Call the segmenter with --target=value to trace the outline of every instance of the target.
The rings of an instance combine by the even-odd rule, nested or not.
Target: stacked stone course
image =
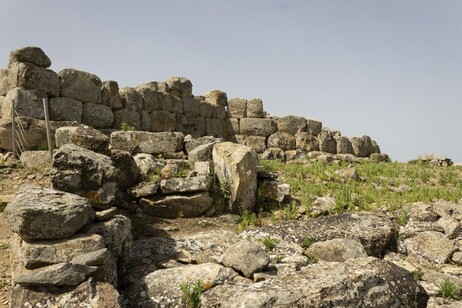
[[[378,145],[368,137],[352,138],[341,136],[340,132],[333,132],[323,128],[320,121],[292,115],[281,117],[268,116],[264,110],[262,100],[235,98],[228,100],[226,93],[218,90],[208,92],[201,96],[193,96],[191,80],[181,77],[172,77],[163,82],[149,82],[133,87],[120,87],[116,81],[103,81],[96,75],[74,69],[65,69],[57,73],[49,69],[51,61],[39,47],[25,47],[11,52],[8,68],[0,70],[0,148],[11,150],[11,145],[7,139],[12,135],[8,125],[11,115],[11,106],[14,102],[19,117],[41,120],[44,118],[42,103],[42,98],[49,98],[49,106],[50,120],[56,122],[55,127],[68,126],[70,122],[87,125],[106,132],[110,132],[120,129],[124,125],[138,131],[155,132],[177,132],[197,138],[204,136],[212,136],[249,146],[264,158],[286,158],[301,157],[307,153],[319,151],[334,154],[351,154],[361,157],[368,157],[374,153],[381,153]],[[46,142],[42,139],[33,141],[26,145],[27,150]]]

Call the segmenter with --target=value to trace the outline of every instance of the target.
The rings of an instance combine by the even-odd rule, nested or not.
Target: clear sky
[[[246,0],[121,1],[117,0],[0,0],[0,67],[6,67],[10,50],[33,45],[43,48],[52,61],[52,69],[56,71],[70,67],[94,73],[104,80],[117,80],[120,86],[132,86],[149,81],[166,79],[171,76],[185,76],[193,82],[193,91],[196,96],[216,88],[226,92],[229,97],[262,98],[266,112],[280,116],[292,114],[320,120],[325,126],[339,130],[346,136],[370,135],[393,160],[407,161],[430,151],[462,163],[462,0],[303,0],[298,1]]]

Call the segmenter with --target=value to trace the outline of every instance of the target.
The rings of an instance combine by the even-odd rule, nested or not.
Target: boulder
[[[235,99],[230,99],[228,102],[228,117],[231,118],[246,118],[247,116],[247,102],[245,99],[237,98],[233,98]]]
[[[187,141],[185,137],[185,149],[188,154],[194,149],[200,146],[201,145],[209,144],[213,144],[225,141],[221,138],[217,138],[212,136],[205,136],[195,139],[188,139]]]
[[[262,153],[267,149],[266,144],[266,137],[260,136],[252,136],[240,135],[236,135],[235,138],[237,143],[245,145],[251,148],[257,153]]]
[[[192,82],[188,79],[184,77],[170,77],[170,78],[165,81],[167,82],[165,82],[167,86],[168,92],[180,98],[187,98],[192,97]]]
[[[9,60],[9,64],[12,64],[16,62],[25,62],[33,64],[37,66],[47,68],[51,66],[51,61],[41,48],[33,46],[28,46],[30,47],[26,47],[14,50],[10,52]]]
[[[278,131],[270,136],[268,138],[267,144],[268,148],[279,148],[285,151],[295,149],[295,145],[296,145],[294,136],[287,133]]]
[[[203,307],[396,307],[402,306],[421,307],[426,307],[429,298],[423,287],[414,279],[411,273],[389,262],[369,257],[349,260],[344,263],[328,262],[311,265],[286,275],[278,275],[273,278],[252,284],[232,283],[226,283],[215,287],[202,294],[201,303]]]
[[[19,236],[13,237],[16,244],[12,245],[13,250],[15,255],[18,256],[25,268],[30,270],[49,265],[65,262],[71,262],[73,259],[91,252],[99,251],[105,247],[104,239],[99,235],[93,234],[77,234],[70,238],[50,241],[38,241],[30,242],[22,241]]]
[[[172,94],[166,93],[158,92],[157,97],[158,95],[159,108],[162,110],[167,111],[171,113],[177,114],[178,113],[183,113],[182,109],[183,105],[181,98],[178,97]]]
[[[335,154],[337,153],[337,143],[334,135],[333,132],[329,131],[323,131],[316,137],[318,138],[319,148],[320,151],[328,153]]]
[[[52,97],[59,96],[60,92],[60,83],[58,75],[54,71],[25,62],[14,62],[9,65],[8,74],[9,81],[8,82],[10,88],[20,87],[22,88],[39,90]]]
[[[286,116],[278,118],[277,123],[277,127],[278,131],[287,133],[292,135],[296,135],[298,132],[302,132],[306,130],[306,119],[302,117],[298,116],[288,115],[290,116]]]
[[[226,126],[225,121],[220,120],[215,118],[206,118],[206,127],[207,135],[212,136],[219,138],[225,138],[227,135],[226,130]]]
[[[156,132],[158,132],[175,131],[176,127],[176,115],[175,113],[164,110],[156,110],[151,113],[151,131]]]
[[[350,139],[353,148],[354,154],[358,157],[368,157],[371,155],[370,154],[374,153],[374,147],[371,138],[368,136],[363,136],[361,137],[354,137]]]
[[[62,70],[58,73],[61,88],[60,92],[60,96],[62,96],[76,99],[84,103],[101,104],[101,93],[102,83],[99,77],[90,73],[69,68]]]
[[[1,117],[9,119],[11,118],[11,107],[13,103],[16,111],[16,117],[25,117],[39,119],[44,119],[43,99],[46,98],[46,95],[39,91],[35,90],[29,90],[21,88],[14,88],[7,93],[5,100],[2,106],[1,113]]]
[[[143,198],[150,197],[156,195],[157,192],[159,188],[159,184],[150,182],[146,183],[147,182],[142,182],[130,188],[128,191],[129,196],[133,198]]]
[[[96,128],[111,128],[114,122],[114,114],[111,109],[111,108],[107,106],[102,104],[88,103],[84,103],[83,108],[82,123],[90,126]]]
[[[192,117],[196,117],[200,115],[200,102],[198,99],[194,98],[187,98],[183,99],[183,112],[185,116]]]
[[[117,308],[121,307],[119,299],[119,294],[113,285],[106,283],[102,283],[90,278],[75,288],[68,290],[68,288],[63,289],[46,287],[40,288],[35,287],[31,288],[22,287],[19,285],[14,286],[12,290],[11,301],[10,303],[11,307],[49,307],[51,302],[57,307],[106,307]]]
[[[206,102],[213,105],[217,105],[225,107],[227,107],[228,103],[227,95],[226,93],[219,90],[212,90],[214,91],[206,92],[203,96]]]
[[[118,178],[117,183],[120,188],[124,190],[134,185],[137,181],[140,176],[140,171],[134,158],[129,152],[120,150],[112,150],[110,155],[115,167],[119,170],[123,176]]]
[[[120,97],[119,92],[119,87],[117,82],[115,81],[103,81],[102,83],[101,94],[101,103],[109,107],[113,110],[119,109],[123,107]]]
[[[138,91],[131,87],[124,87],[119,90],[119,94],[123,107],[133,110],[138,112],[144,109],[143,103],[143,99],[142,95]]]
[[[308,152],[297,149],[295,150],[289,150],[285,151],[285,153],[286,161],[295,160],[301,160],[305,158]]]
[[[10,87],[8,75],[8,70],[6,69],[0,69],[0,96],[5,96],[10,89]]]
[[[338,214],[304,220],[279,222],[275,224],[257,228],[243,232],[243,236],[254,236],[260,234],[271,237],[279,237],[289,242],[294,242],[301,245],[304,238],[308,237],[315,241],[321,241],[330,240],[336,238],[345,238],[359,241],[364,247],[368,255],[377,257],[381,257],[386,250],[392,248],[396,245],[397,231],[393,222],[386,218],[367,214]]]
[[[83,104],[79,101],[71,98],[63,97],[55,97],[50,99],[49,106],[49,114],[50,120],[57,121],[75,121],[81,124],[83,115]]]
[[[337,136],[339,137],[335,137],[337,144],[337,151],[335,151],[339,154],[355,154],[352,146],[350,141],[347,137],[343,136]]]
[[[159,175],[161,170],[165,165],[165,164],[155,160],[154,156],[150,154],[143,153],[139,153],[134,156],[134,160],[140,171],[140,175],[139,179],[143,181],[148,181],[152,175]]]
[[[266,199],[270,201],[277,202],[282,202],[289,199],[290,195],[290,185],[285,183],[279,183],[278,181],[270,180],[264,180],[259,186],[259,191],[261,196]]]
[[[344,239],[339,238],[335,239],[313,243],[305,252],[306,255],[313,256],[317,259],[332,262],[343,262],[349,259],[351,259],[367,257],[367,253],[361,243],[355,240],[349,239]]]
[[[247,100],[247,117],[252,118],[263,118],[264,116],[263,103],[261,99],[250,99],[252,100]]]
[[[308,152],[317,151],[319,151],[319,144],[317,139],[316,136],[311,134],[312,133],[304,132],[300,132],[295,135],[296,149],[297,149]]]
[[[267,160],[278,159],[284,161],[285,161],[285,154],[284,149],[271,147],[267,149],[260,155],[260,159]]]
[[[73,144],[78,146],[92,151],[98,153],[106,155],[110,154],[109,145],[109,137],[97,130],[91,127],[84,125],[78,125],[80,126],[64,127],[58,128],[55,133],[56,145],[57,147],[61,147],[65,144]]]
[[[212,177],[208,176],[195,176],[197,177],[183,178],[174,178],[162,180],[160,183],[160,188],[162,193],[165,194],[184,193],[197,192],[207,191],[211,189],[212,183]]]
[[[244,118],[239,120],[240,130],[240,134],[244,135],[261,136],[267,137],[271,135],[276,132],[277,128],[276,127],[276,123],[273,119],[265,118]]]
[[[59,286],[63,287],[70,286],[75,286],[81,283],[89,276],[97,270],[97,267],[88,266],[79,264],[62,263],[52,265],[43,267],[20,274],[14,277],[14,283],[24,286]]]
[[[146,199],[141,199],[140,204],[143,208],[144,212],[149,215],[161,218],[175,219],[181,217],[200,217],[206,214],[207,210],[211,209],[213,202],[213,200],[207,192],[203,192],[190,195],[175,195]]]
[[[227,248],[223,255],[223,265],[232,268],[237,271],[243,273],[244,277],[251,278],[254,273],[261,271],[267,267],[270,262],[270,258],[266,252],[261,246],[249,241],[244,240],[233,245]]]
[[[322,197],[317,197],[313,202],[310,208],[310,215],[314,217],[316,217],[322,215],[326,215],[332,212],[336,207],[336,199],[330,196],[324,196]]]
[[[71,236],[88,223],[94,219],[95,213],[88,201],[84,198],[72,194],[36,186],[26,185],[21,187],[12,202],[8,204],[5,210],[5,216],[12,230],[26,240],[59,239],[66,238]]]
[[[425,231],[418,234],[414,237],[405,239],[404,242],[408,255],[411,255],[420,258],[422,258],[433,263],[439,264],[443,264],[450,261],[452,256],[454,252],[459,251],[455,241],[447,238],[442,233],[434,231]]]
[[[245,211],[252,212],[255,206],[257,183],[257,174],[256,170],[257,160],[257,155],[253,150],[245,146],[228,142],[224,142],[215,145],[213,152],[214,171],[219,181],[226,189],[229,193],[228,207],[233,213],[241,214]]]
[[[160,108],[158,98],[157,87],[157,83],[155,82],[148,82],[150,83],[145,83],[137,86],[136,91],[140,93],[143,99],[143,110],[149,113],[153,111],[157,110]]]
[[[168,153],[172,154],[183,150],[183,144],[184,136],[182,133],[164,132],[158,133],[135,131],[116,131],[111,134],[111,145],[113,149],[125,150],[134,153],[163,154]]]
[[[306,127],[306,132],[310,133],[312,135],[317,136],[322,130],[322,122],[311,119],[306,119],[307,126]]]
[[[212,159],[212,153],[215,143],[207,143],[209,144],[204,144],[199,146],[195,148],[189,152],[188,159],[190,163],[191,167],[192,165],[193,167],[195,162],[202,162],[211,161]]]
[[[114,126],[119,129],[125,130],[124,127],[125,125],[132,127],[132,130],[140,130],[141,128],[141,117],[140,112],[137,111],[129,108],[123,108],[115,111],[114,112]],[[148,113],[149,117],[148,122],[149,122],[149,126],[148,130],[151,130],[151,117]]]
[[[189,282],[193,283],[199,280],[206,285],[207,288],[211,288],[231,279],[237,275],[233,270],[226,268],[221,265],[209,263],[194,265],[188,265],[154,271],[141,280],[145,287],[146,296],[144,306],[149,307],[159,305],[159,307],[179,307],[185,304],[182,300],[183,293],[180,288],[181,285]]]

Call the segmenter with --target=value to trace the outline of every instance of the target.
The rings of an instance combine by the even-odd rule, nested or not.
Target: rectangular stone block
[[[174,132],[160,132],[160,133],[136,131],[116,131],[111,134],[111,145],[113,149],[128,151],[132,153],[137,153],[160,154],[168,153],[172,154],[183,150],[184,133]]]
[[[17,116],[22,117],[26,117],[38,119],[44,119],[43,104],[43,98],[47,98],[43,93],[43,92],[35,90],[29,90],[21,88],[14,88],[8,92],[4,101],[1,111],[1,117],[11,119],[11,109],[12,103],[14,103]]]
[[[119,109],[115,111],[114,112],[114,124],[115,128],[119,129],[123,129],[122,125],[123,126],[133,127],[134,130],[140,130],[141,126],[141,124],[140,113],[130,108],[122,108],[124,109]]]
[[[252,99],[247,101],[247,117],[252,118],[263,118],[264,116],[263,104],[261,99]]]
[[[322,130],[322,122],[316,120],[310,119],[306,119],[307,121],[306,131],[311,134],[317,136]]]
[[[49,107],[49,112],[50,120],[57,121],[75,121],[82,124],[83,108],[83,104],[79,101],[71,98],[61,97],[50,98]]]
[[[244,135],[248,135],[261,136],[267,137],[276,132],[277,128],[276,123],[273,119],[265,118],[242,118],[239,122],[240,133]]]
[[[8,76],[8,70],[6,69],[0,69],[0,96],[5,96],[9,90],[10,88]]]
[[[20,63],[16,62],[10,64],[8,71],[8,76],[9,84],[10,88],[20,87],[28,89],[33,89],[40,90],[44,92],[50,96],[59,96],[60,90],[60,81],[57,73],[51,70],[28,63]]]
[[[175,131],[176,129],[176,114],[172,112],[170,112],[166,110],[156,110],[158,111],[153,111],[151,114],[151,131],[156,132]]]
[[[207,131],[207,135],[222,138],[226,138],[227,136],[226,127],[225,122],[214,118],[206,118]]]
[[[235,98],[228,101],[228,117],[233,118],[243,118],[247,117],[247,100],[239,98]]]

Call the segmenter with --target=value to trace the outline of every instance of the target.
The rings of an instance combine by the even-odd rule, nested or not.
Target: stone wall
[[[361,157],[367,157],[374,153],[381,153],[378,145],[367,136],[356,138],[347,138],[338,133],[323,129],[321,122],[299,116],[271,117],[264,112],[262,100],[236,98],[228,100],[226,93],[218,90],[208,92],[200,96],[193,96],[191,80],[181,77],[172,77],[163,82],[149,82],[133,87],[120,87],[116,81],[103,81],[96,75],[74,69],[65,69],[57,73],[49,69],[51,61],[39,47],[27,47],[11,51],[8,68],[0,70],[0,120],[5,128],[0,131],[0,148],[9,150],[7,123],[11,116],[11,106],[13,101],[20,117],[43,119],[42,99],[48,97],[50,120],[58,122],[72,122],[81,123],[104,131],[125,128],[141,131],[158,132],[180,132],[193,137],[212,136],[246,145],[252,148],[264,158],[294,158],[309,152],[320,151],[335,154],[351,154]]]

